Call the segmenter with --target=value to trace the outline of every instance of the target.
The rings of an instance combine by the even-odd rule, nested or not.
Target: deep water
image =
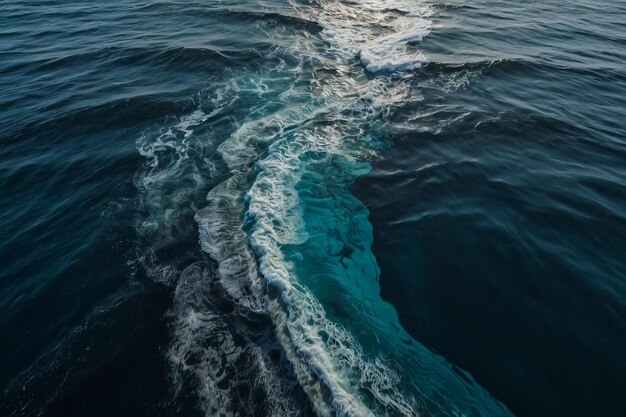
[[[626,3],[572,0],[523,2],[387,0],[101,1],[15,1],[0,3],[0,414],[8,416],[312,416],[622,416],[626,407],[626,73]]]

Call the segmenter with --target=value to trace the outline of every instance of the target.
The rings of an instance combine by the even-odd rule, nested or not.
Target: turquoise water
[[[2,194],[0,306],[2,410],[5,415],[408,416],[523,416],[622,415],[626,365],[626,263],[626,205],[624,146],[626,98],[624,4],[541,1],[517,5],[489,0],[468,5],[457,1],[248,1],[7,2],[0,5],[0,190]]]

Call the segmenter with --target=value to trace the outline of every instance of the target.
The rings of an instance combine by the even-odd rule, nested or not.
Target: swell
[[[240,20],[252,22],[263,22],[275,25],[282,25],[287,26],[293,29],[298,29],[305,30],[313,34],[317,34],[323,29],[317,22],[308,19],[303,16],[299,16],[276,12],[266,11],[256,11],[237,9],[233,9],[216,11],[216,14],[221,16],[230,17]]]
[[[8,135],[0,140],[5,142],[22,141],[28,141],[42,133],[51,133],[49,140],[55,140],[58,134],[64,130],[77,125],[88,124],[97,131],[113,125],[123,125],[135,120],[134,111],[142,110],[148,120],[155,120],[180,111],[189,105],[185,103],[170,101],[159,95],[146,95],[120,98],[93,105],[86,105],[80,102],[77,108],[63,109],[67,105],[74,105],[74,100],[66,99],[56,103],[54,107],[42,109],[49,113],[57,107],[57,114],[53,114],[46,117],[43,112],[32,117],[36,120],[26,121],[24,125],[19,125],[21,121],[9,120],[14,124],[8,124]],[[7,105],[15,104],[9,101]],[[21,101],[16,99],[15,103]]]
[[[213,68],[218,65],[250,64],[261,57],[265,48],[266,52],[271,48],[271,44],[258,44],[255,50],[217,49],[204,48],[174,47],[167,48],[159,47],[115,47],[111,46],[90,51],[73,54],[63,54],[63,56],[42,58],[32,61],[20,62],[5,66],[0,70],[0,74],[12,72],[20,72],[34,75],[40,72],[45,73],[54,70],[74,66],[97,65],[106,68],[117,69],[121,67],[137,65],[141,66],[146,65],[165,70],[171,70],[185,66],[192,65],[192,69],[202,69],[202,63],[209,68]]]
[[[486,75],[503,76],[510,76],[516,74],[524,75],[535,74],[545,74],[566,76],[577,75],[596,78],[600,82],[621,82],[626,80],[626,73],[610,66],[602,67],[590,67],[566,65],[562,65],[557,63],[541,62],[540,60],[532,61],[525,59],[521,59],[501,58],[503,59],[458,63],[434,62],[427,63],[416,75],[424,75],[431,76],[439,73],[450,74],[462,71],[478,71]]]
[[[180,72],[202,74],[203,80],[208,73],[214,77],[229,68],[247,67],[252,68],[260,66],[260,56],[270,54],[271,44],[264,47],[259,43],[257,50],[226,50],[203,48],[174,48],[152,47],[135,48],[109,47],[58,58],[54,57],[18,63],[5,67],[2,72],[20,73],[19,77],[32,83],[27,95],[19,92],[13,86],[5,85],[5,94],[0,100],[0,110],[15,109],[23,114],[22,118],[13,117],[0,119],[7,126],[6,135],[15,140],[18,136],[27,137],[45,130],[59,128],[80,121],[96,121],[92,124],[109,128],[113,125],[132,124],[132,120],[137,118],[137,108],[142,108],[142,119],[147,120],[179,112],[181,107],[189,106],[184,85],[162,88],[158,84],[139,96],[133,88],[124,87],[117,89],[117,94],[112,94],[110,85],[84,85],[95,73],[120,74],[131,87],[145,71],[153,71],[156,75]],[[66,73],[68,68],[82,68],[85,72],[71,78],[49,79],[43,76],[50,72]],[[52,88],[58,94],[48,94]],[[180,95],[180,101],[176,101],[176,95]],[[263,59],[272,62],[271,58]]]
[[[272,10],[270,9],[263,10],[264,7],[250,8],[245,5],[235,5],[221,4],[216,7],[205,3],[193,3],[193,2],[181,7],[174,3],[152,3],[140,7],[141,10],[157,14],[177,12],[192,13],[201,16],[211,18],[218,16],[223,19],[232,19],[233,24],[266,22],[275,25],[283,25],[295,29],[301,29],[309,31],[312,33],[318,33],[321,29],[317,22],[310,20],[303,16],[298,16],[285,9]]]

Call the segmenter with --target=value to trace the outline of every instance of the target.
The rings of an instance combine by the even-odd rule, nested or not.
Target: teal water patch
[[[380,272],[375,257],[371,251],[373,236],[367,208],[350,191],[350,186],[356,178],[370,171],[370,163],[353,156],[363,150],[356,147],[379,148],[385,145],[383,131],[376,135],[341,138],[342,148],[333,153],[317,152],[303,154],[300,160],[300,179],[295,187],[298,193],[298,211],[302,216],[302,243],[282,246],[285,261],[297,287],[306,292],[310,292],[323,308],[326,320],[348,330],[349,337],[342,339],[343,333],[330,334],[325,326],[317,326],[317,333],[329,353],[335,351],[333,359],[340,373],[348,376],[353,394],[377,414],[395,413],[418,414],[421,409],[432,415],[445,415],[453,409],[464,415],[509,415],[508,411],[472,381],[471,377],[447,364],[444,359],[433,353],[411,338],[400,326],[395,308],[380,298],[379,276]],[[363,357],[357,361],[345,351],[357,352]]]
[[[315,155],[308,162],[301,180],[297,186],[308,238],[302,245],[284,247],[286,259],[292,262],[299,283],[307,287],[326,308],[330,318],[350,327],[358,329],[366,347],[377,343],[378,336],[370,326],[363,326],[365,317],[373,317],[372,308],[378,293],[379,268],[370,250],[372,242],[372,232],[367,210],[360,201],[349,193],[349,185],[356,177],[366,174],[371,168],[367,162],[351,160],[341,155]]]

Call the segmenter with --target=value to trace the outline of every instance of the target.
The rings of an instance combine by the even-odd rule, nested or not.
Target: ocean
[[[626,412],[626,28],[626,5],[623,1],[547,0],[508,2],[497,0],[165,0],[8,0],[0,3],[0,411],[3,416],[568,416],[623,416]]]

